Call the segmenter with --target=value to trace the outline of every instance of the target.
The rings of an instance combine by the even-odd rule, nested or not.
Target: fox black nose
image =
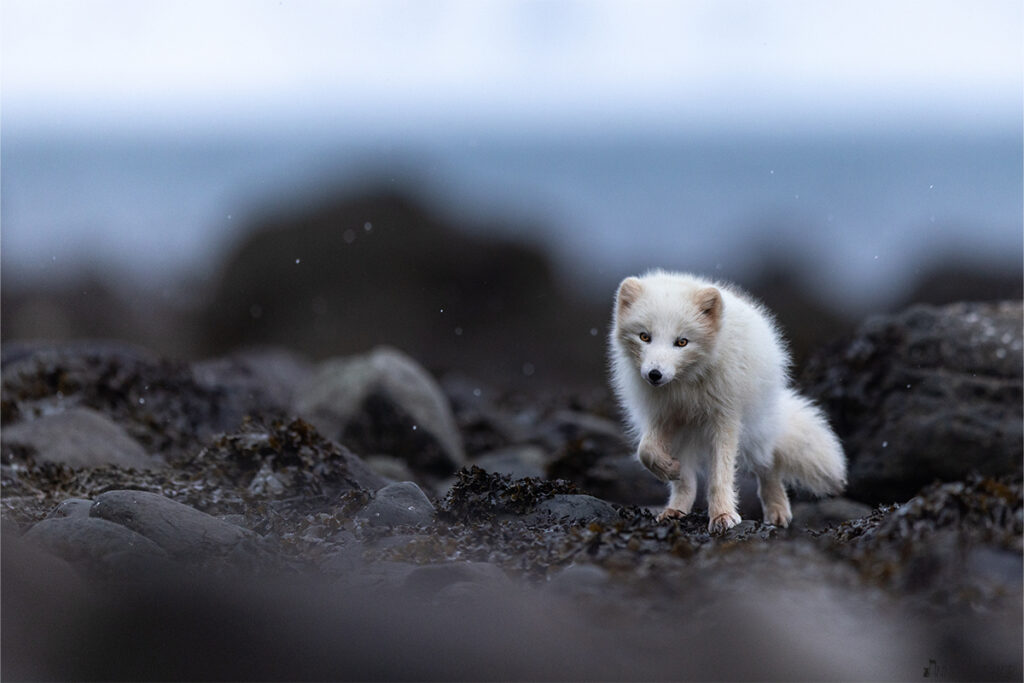
[[[662,373],[657,369],[652,369],[648,374],[648,378],[650,382],[655,383],[659,382],[662,377]]]

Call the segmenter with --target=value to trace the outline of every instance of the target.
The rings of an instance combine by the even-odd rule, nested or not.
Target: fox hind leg
[[[769,468],[759,469],[756,473],[758,485],[758,495],[762,504],[764,523],[787,528],[792,519],[792,514],[789,499],[779,471],[775,465]]]

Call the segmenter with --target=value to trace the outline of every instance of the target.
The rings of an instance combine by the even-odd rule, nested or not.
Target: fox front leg
[[[670,490],[670,497],[665,509],[656,517],[659,522],[672,519],[680,519],[689,514],[696,496],[697,480],[696,472],[691,464],[681,467],[678,479],[669,482]]]
[[[638,448],[638,458],[642,464],[660,480],[667,481],[678,479],[680,474],[680,462],[671,456],[666,446],[664,437],[655,430],[651,430],[644,434]]]

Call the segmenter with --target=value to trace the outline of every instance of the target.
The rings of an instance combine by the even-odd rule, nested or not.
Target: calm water
[[[772,137],[726,135],[660,138],[628,135],[598,139],[543,137],[411,135],[401,141],[287,136],[205,139],[110,139],[26,140],[5,136],[2,149],[2,254],[5,277],[54,278],[84,265],[133,275],[150,285],[209,273],[254,215],[314,203],[319,194],[386,184],[409,188],[451,216],[497,222],[550,248],[566,279],[579,285],[655,264],[733,276],[779,255],[790,259],[818,285],[857,304],[867,304],[906,285],[918,270],[938,258],[953,258],[980,265],[1019,265],[1022,251],[1022,139],[1016,132],[1004,135],[899,135],[892,133]]]

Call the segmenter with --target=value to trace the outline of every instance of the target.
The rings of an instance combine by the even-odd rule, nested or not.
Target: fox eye
[[[645,343],[650,343],[651,339],[651,337],[649,333],[645,332],[641,332],[638,336],[641,341]]]
[[[680,337],[676,340],[675,345],[676,347],[680,347],[681,348],[687,346],[688,342],[688,340],[689,339]]]

